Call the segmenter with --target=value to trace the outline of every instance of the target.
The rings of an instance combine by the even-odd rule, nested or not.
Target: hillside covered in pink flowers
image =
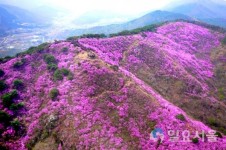
[[[172,22],[163,24],[153,32],[144,32],[133,35],[104,38],[72,38],[68,40],[51,43],[45,43],[37,47],[31,47],[27,52],[17,55],[17,57],[1,60],[0,67],[0,150],[23,150],[29,149],[37,150],[85,150],[94,149],[111,150],[115,149],[130,150],[153,150],[157,149],[162,150],[168,149],[177,150],[187,149],[192,150],[226,150],[226,37],[225,33],[195,24],[184,22]],[[161,129],[163,136],[152,137],[152,133],[157,129]]]

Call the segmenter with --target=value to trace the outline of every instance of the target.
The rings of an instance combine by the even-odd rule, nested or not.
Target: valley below
[[[21,28],[7,31],[5,35],[0,37],[0,57],[13,56],[14,56],[18,53],[25,51],[29,48],[31,47],[40,45],[42,43],[48,42],[52,42],[55,40],[60,40],[64,39],[69,36],[65,35],[64,33],[66,29],[55,27],[49,26],[51,27],[45,26],[44,27],[26,28]]]

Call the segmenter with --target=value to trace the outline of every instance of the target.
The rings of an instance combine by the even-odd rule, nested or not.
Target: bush
[[[19,61],[15,63],[14,63],[13,67],[16,68],[18,68],[22,66],[23,64],[23,62]]]
[[[15,81],[14,79],[13,86],[13,87],[17,89],[21,89],[25,86],[24,85],[23,81],[16,79]]]
[[[4,106],[5,107],[9,108],[11,105],[12,103],[13,105],[13,101],[18,95],[18,94],[16,90],[14,90],[9,93],[4,94],[2,97],[2,102]]]
[[[221,133],[217,131],[215,134],[216,135],[218,136],[216,137],[223,138],[223,137]]]
[[[18,94],[17,90],[12,90],[10,93],[10,95],[13,97],[11,98],[15,98],[19,95]]]
[[[92,52],[89,52],[88,55],[89,58],[94,59],[95,59],[96,55]]]
[[[12,99],[10,94],[4,94],[2,97],[2,102],[5,108],[6,106],[7,108],[11,106],[10,105],[13,103],[13,99]]]
[[[69,37],[68,36],[67,41],[79,40],[77,39],[84,38],[105,38],[108,36],[104,34],[84,34],[80,36],[77,36]]]
[[[198,144],[199,140],[198,138],[194,138],[193,137],[192,142],[196,144],[197,142]]]
[[[222,44],[226,45],[226,35],[222,41]]]
[[[108,37],[104,34],[84,34],[81,36],[78,37],[80,38],[103,38]]]
[[[217,127],[218,125],[215,119],[211,117],[207,119],[207,122],[209,125]]]
[[[74,78],[72,73],[70,72],[68,76],[67,75],[68,80],[73,80],[73,78]]]
[[[57,65],[57,61],[54,56],[47,54],[45,55],[44,56],[44,60],[48,65],[47,64],[47,69],[50,71],[56,71],[58,67]]]
[[[44,61],[48,64],[56,64],[57,62],[57,61],[54,56],[47,54],[45,55],[44,56]]]
[[[10,121],[10,115],[4,111],[0,110],[0,122],[2,123],[6,123]]]
[[[73,74],[70,72],[71,71],[65,68],[62,69],[61,70],[57,69],[54,73],[54,80],[63,80],[63,77],[66,76],[67,76],[69,80],[72,80],[73,78]]]
[[[64,47],[64,49],[63,47],[61,51],[64,53],[68,52],[68,48],[66,47]]]
[[[0,70],[0,77],[4,76],[5,74],[5,73],[1,68]]]
[[[57,69],[54,73],[54,80],[63,80],[63,76],[61,70]]]
[[[118,71],[119,69],[120,68],[116,65],[113,65],[109,67],[115,71]]]
[[[11,122],[11,126],[15,129],[13,130],[18,131],[20,128],[21,124],[17,118],[15,119],[12,121]]]
[[[2,80],[0,80],[0,91],[2,91],[6,89],[7,87],[6,83]]]
[[[177,117],[176,118],[182,121],[185,121],[186,120],[183,114],[179,114],[175,116]]]
[[[13,58],[15,57],[7,56],[3,58],[0,58],[0,63],[4,63],[12,59]]]
[[[76,40],[80,37],[76,36],[71,36],[73,37],[69,37],[65,40],[69,41]]]
[[[10,109],[10,110],[17,111],[25,106],[24,105],[23,103],[13,104],[15,103],[11,104]]]
[[[63,68],[62,70],[61,68],[61,71],[64,76],[68,76],[70,72],[68,69]]]
[[[52,64],[48,64],[47,69],[50,71],[54,71],[58,69],[58,66],[56,64],[50,63]]]
[[[55,88],[53,88],[49,93],[49,95],[52,100],[56,99],[59,94],[59,90]]]
[[[219,88],[218,91],[218,97],[220,100],[224,100],[225,99],[224,88]]]
[[[13,66],[15,68],[19,68],[23,66],[25,64],[26,60],[25,59],[21,59],[21,60],[14,63]]]
[[[27,51],[20,53],[17,54],[17,56],[28,54],[32,54],[36,52],[40,52],[39,53],[43,51],[44,51],[45,47],[46,49],[49,44],[50,43],[48,43],[44,43],[36,47],[30,47]]]
[[[219,127],[218,130],[225,135],[226,135],[226,128],[224,127]]]
[[[44,49],[48,47],[49,43],[44,43],[42,44],[38,45],[40,46],[35,47],[35,51],[37,52],[41,52],[45,50]]]

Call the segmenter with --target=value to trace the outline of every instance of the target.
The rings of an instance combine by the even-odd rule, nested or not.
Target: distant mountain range
[[[94,34],[98,34],[102,33],[107,34],[116,33],[125,30],[130,30],[153,24],[154,24],[167,21],[180,20],[199,21],[213,25],[219,26],[225,28],[226,28],[226,2],[219,0],[220,1],[204,0],[195,0],[188,3],[182,2],[182,3],[176,6],[175,5],[169,8],[165,8],[165,10],[163,11],[159,10],[151,12],[141,17],[126,23],[119,24],[115,24],[104,26],[99,26],[86,29],[77,29],[71,32],[70,30],[70,35]]]
[[[117,15],[113,13],[105,13],[97,11],[93,12],[88,12],[80,17],[75,19],[72,23],[76,28],[80,27],[82,29],[69,29],[64,32],[65,38],[69,36],[79,35],[86,34],[98,34],[102,33],[107,34],[116,33],[125,30],[130,30],[153,24],[169,21],[179,20],[198,21],[204,22],[209,24],[216,25],[221,27],[226,28],[226,3],[222,0],[215,1],[211,0],[193,0],[189,2],[191,3],[181,2],[177,4],[173,4],[170,8],[163,8],[163,10],[159,10],[151,12],[143,16],[125,23],[119,23],[126,21],[126,17]],[[29,23],[29,24],[36,23],[41,24],[47,22],[49,23],[52,22],[51,20],[58,17],[57,13],[62,13],[67,14],[65,10],[60,10],[46,6],[41,6],[31,11],[25,10],[14,6],[4,5],[0,4],[0,35],[2,35],[6,30],[21,27],[22,24]],[[132,18],[127,16],[127,20]],[[111,25],[105,25],[109,23]]]
[[[35,24],[43,24],[42,21],[42,19],[35,14],[29,11],[15,6],[0,4],[0,35],[3,35],[7,30],[12,29],[18,28],[21,27],[25,27],[32,26]]]
[[[50,24],[52,18],[58,16],[53,14],[58,12],[55,10],[50,7],[40,7],[31,11],[14,6],[2,4],[0,4],[0,36],[5,34],[8,30],[22,27],[24,28],[41,26]]]
[[[159,10],[152,12],[145,15],[141,17],[123,24],[116,24],[104,26],[100,26],[86,29],[79,29],[75,30],[69,34],[73,35],[90,34],[90,33],[97,34],[102,33],[107,34],[119,32],[125,30],[130,30],[141,27],[149,25],[167,21],[171,21],[180,19],[187,20],[192,20],[194,19],[190,17],[182,14],[166,11],[162,11]]]
[[[1,7],[0,8],[0,34],[4,32],[6,30],[10,28],[13,28],[18,26],[18,24],[16,24],[14,20],[16,20],[16,17],[8,12],[8,11]]]
[[[35,17],[34,14],[27,10],[14,6],[8,5],[2,5],[4,4],[0,5],[1,8],[4,9],[12,15],[15,16],[16,19],[15,20],[20,23],[36,23],[40,21],[38,19],[36,15]]]
[[[217,3],[213,1],[209,0],[208,1],[204,0],[206,1],[198,1],[195,3],[190,3],[181,5],[171,9],[169,11],[186,15],[201,21],[214,25],[220,26],[226,28],[226,3]]]

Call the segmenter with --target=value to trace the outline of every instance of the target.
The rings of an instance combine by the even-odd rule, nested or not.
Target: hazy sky
[[[131,15],[144,13],[154,10],[160,9],[166,7],[164,6],[172,5],[176,5],[181,3],[197,1],[203,3],[211,1],[219,2],[226,1],[226,0],[0,0],[0,3],[5,3],[18,6],[24,8],[29,8],[29,9],[45,5],[52,7],[58,7],[66,9],[70,11],[74,14],[79,16],[80,15],[88,11],[105,10],[109,12],[116,12],[119,14]]]
[[[19,6],[25,8],[30,8],[37,7],[43,5],[47,5],[53,7],[62,7],[74,12],[74,13],[81,14],[88,11],[97,10],[104,10],[126,14],[133,14],[140,13],[148,11],[155,9],[158,9],[175,0],[123,0],[0,0],[0,3],[5,3],[14,5]]]

